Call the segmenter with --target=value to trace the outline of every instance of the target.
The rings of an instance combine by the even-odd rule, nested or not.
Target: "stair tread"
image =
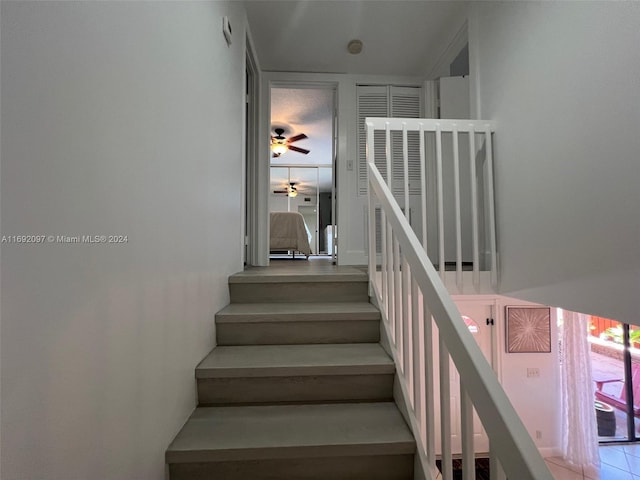
[[[391,402],[375,403],[305,405],[197,408],[167,450],[166,459],[168,463],[279,458],[297,458],[315,456],[374,454],[393,454],[414,453],[415,441],[395,404]]]
[[[367,302],[338,302],[334,303],[257,303],[251,304],[247,303],[229,304],[216,315],[216,323],[229,323],[238,321],[253,322],[273,322],[276,315],[276,321],[311,321],[324,319],[329,320],[380,320],[380,312],[375,306]]]
[[[393,361],[379,344],[359,343],[361,344],[334,344],[223,346],[217,347],[196,367],[196,378],[251,377],[297,375],[323,375],[392,374],[395,370]]]
[[[229,277],[229,283],[289,283],[312,282],[368,282],[368,276],[361,268],[345,266],[338,267],[332,266],[328,266],[325,270],[317,267],[307,270],[300,268],[293,269],[265,267],[249,267],[245,270],[234,274]]]

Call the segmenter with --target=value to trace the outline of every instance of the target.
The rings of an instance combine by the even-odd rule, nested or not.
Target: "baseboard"
[[[562,456],[562,451],[560,447],[539,447],[538,450],[543,458],[559,456]]]
[[[368,258],[367,253],[363,250],[347,250],[349,251],[339,252],[338,255],[338,265],[368,265]]]

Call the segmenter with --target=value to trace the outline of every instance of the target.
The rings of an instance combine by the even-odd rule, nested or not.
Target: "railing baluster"
[[[368,195],[369,221],[369,242],[368,265],[370,284],[369,286],[370,294],[373,298],[375,294],[373,290],[373,285],[376,280],[375,278],[376,272],[376,240],[375,227],[376,229],[375,215],[374,200],[372,195]]]
[[[392,229],[389,225],[387,228],[387,259],[388,263],[387,268],[387,287],[388,291],[387,298],[388,299],[387,306],[387,315],[390,326],[390,334],[392,343],[395,345],[395,300],[394,295],[395,291],[394,286],[394,269],[393,246],[393,233]]]
[[[374,195],[368,195],[368,200],[369,216],[368,220],[369,228],[369,242],[368,246],[369,250],[368,261],[369,276],[370,282],[369,287],[370,295],[374,296],[373,287],[373,283],[375,280],[375,259],[376,255],[375,244],[375,215],[373,199]],[[375,158],[374,129],[367,129],[367,141],[366,158],[368,163],[372,163]]]
[[[391,147],[391,141],[390,128],[390,124],[387,122],[385,130],[385,153],[386,159],[387,179],[387,183],[392,190],[392,178]]]
[[[386,312],[388,304],[387,275],[387,238],[387,224],[385,212],[381,209],[380,217],[381,231],[381,294],[382,302],[381,309]]]
[[[491,130],[488,125],[485,129],[486,144],[487,168],[488,173],[487,176],[487,193],[489,205],[488,207],[490,236],[491,260],[491,280],[493,287],[497,286],[497,260],[496,237],[495,218],[494,195],[493,172],[493,151]]]
[[[458,127],[454,124],[452,137],[453,145],[453,156],[454,178],[454,198],[455,220],[456,244],[456,282],[460,291],[462,288],[462,241],[461,222],[460,189],[459,149]]]
[[[403,255],[402,268],[403,313],[402,318],[403,328],[402,338],[403,336],[403,346],[402,350],[403,356],[403,372],[407,381],[411,384],[411,367],[410,356],[411,354],[410,345],[411,347],[409,330],[410,326],[409,303],[409,288],[410,290],[409,267]],[[403,174],[404,204],[404,209],[405,217],[410,223],[409,183],[408,162],[408,148],[407,129],[405,124],[402,131]]]
[[[434,374],[433,331],[433,319],[426,298],[423,293],[423,308],[424,314],[423,333],[423,337],[422,341],[423,345],[424,359],[423,364],[425,369],[424,374],[424,404],[425,408],[423,421],[424,425],[426,450],[426,456],[432,471],[436,468],[435,441],[435,410],[434,405],[435,397]]]
[[[479,244],[478,221],[478,200],[477,195],[476,162],[475,158],[476,154],[475,143],[475,128],[470,125],[469,138],[470,162],[471,190],[472,235],[473,261],[473,284],[477,286],[480,282],[479,269]]]
[[[421,194],[421,204],[422,226],[422,245],[426,253],[427,250],[427,244],[428,240],[427,235],[427,222],[428,218],[427,213],[426,179],[426,166],[425,143],[425,133],[424,128],[421,123],[419,131],[419,141],[420,163]]]
[[[419,290],[415,278],[411,274],[411,324],[412,368],[412,403],[418,422],[420,422],[422,415],[422,411],[421,392],[422,394],[421,382],[423,377],[421,370],[422,361],[421,357],[420,326],[421,324],[419,312]]]
[[[460,381],[460,408],[462,455],[462,472],[463,476],[462,480],[475,480],[475,461],[474,442],[473,419],[473,407],[462,381]]]
[[[402,350],[403,360],[403,372],[406,380],[409,384],[409,393],[412,397],[412,391],[411,387],[412,381],[412,368],[411,361],[412,357],[411,346],[411,340],[410,333],[411,323],[410,300],[409,296],[410,292],[410,275],[409,266],[404,255],[402,258],[402,284],[403,306],[402,322],[403,326],[402,330],[403,346]]]
[[[440,276],[444,281],[445,271],[445,260],[444,237],[444,204],[442,161],[442,146],[441,129],[439,124],[436,124],[436,165],[437,185],[438,233],[439,270]]]
[[[402,288],[401,279],[400,252],[399,244],[394,235],[394,240],[393,244],[394,250],[394,302],[395,311],[394,315],[395,323],[395,339],[396,347],[402,359],[402,325],[403,321],[402,314],[402,301],[401,292]]]
[[[441,470],[443,480],[452,480],[452,461],[451,438],[451,410],[450,405],[451,401],[449,353],[444,339],[441,332],[439,332],[439,374],[440,396],[440,422],[441,444]]]
[[[408,151],[408,137],[406,124],[405,123],[402,131],[403,153],[403,167],[404,185],[403,183],[404,192],[405,216],[409,222],[411,222],[410,215],[409,183]]]

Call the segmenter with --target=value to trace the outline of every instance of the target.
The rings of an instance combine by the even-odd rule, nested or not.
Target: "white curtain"
[[[594,405],[594,383],[593,385],[589,343],[587,339],[588,316],[564,310],[563,314],[562,343],[563,347],[562,370],[561,374],[563,394],[563,455],[565,460],[579,466],[599,465],[598,439],[596,417]]]

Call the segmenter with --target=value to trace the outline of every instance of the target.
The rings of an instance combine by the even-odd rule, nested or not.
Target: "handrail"
[[[472,130],[479,132],[483,131],[488,128],[493,130],[495,126],[494,121],[482,120],[458,119],[427,119],[403,118],[367,117],[365,120],[367,126],[379,130],[384,130],[388,125],[391,130],[397,130],[402,131],[405,126],[408,131],[418,131],[422,128],[425,131],[435,131],[439,128],[441,132],[452,132],[457,129],[458,132],[468,132]]]
[[[433,363],[426,360],[432,356],[431,322],[435,321],[440,339],[440,367],[441,423],[443,479],[451,478],[450,421],[448,361],[450,355],[460,375],[463,466],[467,466],[464,479],[476,477],[470,473],[473,457],[472,403],[489,438],[492,466],[500,465],[508,478],[522,480],[553,480],[552,476],[538,450],[508,398],[496,376],[462,319],[446,288],[405,216],[381,174],[373,162],[374,154],[373,131],[382,119],[367,119],[367,154],[369,185],[369,273],[373,291],[383,312],[384,322],[394,355],[403,392],[408,399],[409,414],[419,448],[420,457],[427,472],[435,469],[433,389]],[[392,126],[405,131],[411,128],[424,129],[425,125],[441,131],[455,131],[452,121],[435,120],[383,119],[382,126],[387,132]],[[381,209],[380,219],[382,231],[382,289],[375,278],[377,269],[375,224],[376,220],[375,208]],[[471,121],[465,121],[472,132],[476,125]],[[460,129],[460,121],[454,121]],[[418,301],[422,295],[422,306]]]

